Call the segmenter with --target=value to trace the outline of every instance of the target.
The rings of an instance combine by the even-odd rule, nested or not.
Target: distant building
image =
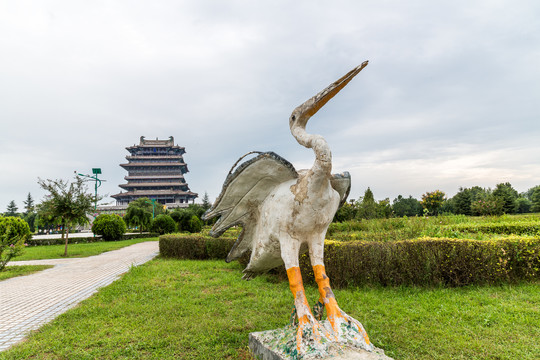
[[[141,136],[139,145],[134,145],[126,148],[131,155],[126,156],[128,163],[119,165],[129,172],[125,179],[127,183],[118,186],[126,191],[110,196],[116,200],[116,207],[125,209],[131,201],[145,197],[171,208],[187,206],[191,202],[192,204],[199,194],[191,192],[183,176],[189,170],[183,158],[186,149],[174,144],[174,139],[171,135],[168,140],[146,140],[144,136]]]

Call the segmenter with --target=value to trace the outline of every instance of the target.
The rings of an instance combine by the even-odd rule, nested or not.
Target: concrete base
[[[300,359],[304,360],[319,359],[346,360],[394,360],[385,355],[383,349],[375,348],[372,352],[356,348],[335,346],[328,350],[328,354],[323,356],[319,354],[307,354],[303,357],[298,357],[294,354],[287,354],[283,352],[283,348],[275,345],[275,342],[271,340],[275,335],[277,331],[282,332],[279,330],[288,331],[284,329],[272,330],[250,333],[249,336],[249,346],[254,357],[259,360],[287,360]]]

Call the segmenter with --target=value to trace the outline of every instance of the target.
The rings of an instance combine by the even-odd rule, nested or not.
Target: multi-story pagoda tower
[[[191,192],[183,176],[189,170],[183,158],[186,149],[174,144],[174,139],[171,135],[168,140],[146,140],[144,136],[141,136],[139,145],[134,145],[126,148],[131,155],[126,156],[128,163],[119,165],[129,172],[125,179],[127,183],[118,186],[126,191],[110,196],[116,199],[117,205],[124,206],[139,198],[146,197],[152,199],[171,208],[185,206],[180,204],[187,204],[194,201],[198,194]]]

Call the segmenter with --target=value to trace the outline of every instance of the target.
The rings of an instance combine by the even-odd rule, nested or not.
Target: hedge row
[[[159,244],[160,254],[164,257],[169,257],[183,259],[195,259],[199,260],[214,259],[225,259],[236,240],[235,238],[214,238],[209,236],[199,235],[175,234],[168,234],[159,236]]]
[[[393,285],[430,285],[461,286],[473,284],[491,284],[524,280],[540,279],[540,239],[526,239],[516,238],[486,241],[440,238],[420,238],[420,239],[390,242],[365,242],[361,241],[344,243],[326,241],[325,246],[325,265],[333,286],[342,287],[368,284]],[[304,254],[301,258],[301,266],[303,273],[312,277],[312,271],[308,256]]]
[[[472,284],[491,284],[536,279],[540,279],[540,238],[532,239],[515,238],[485,241],[439,238],[422,238],[413,240],[390,242],[347,242],[325,241],[325,267],[334,287],[343,287],[369,284],[378,285],[427,285],[462,286]],[[176,235],[161,235],[159,243],[162,256],[186,259],[224,259],[235,241],[233,238],[214,238],[202,236]],[[300,256],[301,269],[306,282],[312,282],[313,274],[308,254]],[[283,269],[277,272],[285,273]]]
[[[460,232],[479,233],[485,233],[525,235],[540,235],[540,223],[537,221],[525,221],[521,222],[508,222],[486,223],[477,223],[479,224],[469,223],[443,226],[445,228]]]
[[[30,246],[52,245],[65,244],[65,239],[57,238],[53,239],[30,239],[25,242]],[[88,243],[99,242],[104,241],[100,235],[95,236],[81,237],[68,237],[68,244],[84,243]],[[147,238],[158,237],[160,234],[152,233],[135,233],[133,234],[124,234],[120,240],[136,239],[141,238]],[[62,236],[59,233],[58,236]]]

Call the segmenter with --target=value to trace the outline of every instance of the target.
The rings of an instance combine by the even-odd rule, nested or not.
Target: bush
[[[3,270],[7,263],[14,257],[21,254],[25,246],[25,242],[30,239],[31,233],[28,224],[20,218],[16,217],[4,217],[0,216],[0,270]]]
[[[97,235],[101,235],[103,239],[107,241],[120,240],[126,231],[126,225],[123,219],[119,215],[113,214],[102,214],[97,216],[92,226],[92,232]]]
[[[365,242],[361,241],[344,243],[329,241],[325,242],[325,266],[332,284],[337,287],[356,286],[368,284],[387,285],[461,286],[473,284],[491,284],[524,280],[540,279],[540,238],[532,239],[515,238],[485,241],[441,238],[419,238],[421,239],[391,242]],[[301,255],[301,268],[307,279],[313,279],[312,269],[308,255]]]
[[[204,224],[200,218],[201,215],[202,208],[192,207],[190,204],[190,207],[181,209],[179,207],[169,214],[177,224],[177,229],[179,232],[183,231],[193,233],[200,232]]]
[[[445,226],[444,228],[453,230],[455,231],[473,233],[486,233],[514,235],[540,235],[540,222],[536,221],[524,221],[516,222],[500,221],[502,222],[484,223],[470,223],[450,225]]]
[[[209,236],[174,234],[169,235],[163,235],[159,237],[159,247],[161,256],[183,259],[195,259],[199,260],[212,259],[225,259],[236,240],[235,238],[214,238]]]
[[[465,240],[442,238],[421,238],[414,240],[387,242],[366,242],[362,241],[348,242],[325,241],[325,267],[334,287],[358,286],[367,284],[389,286],[409,285],[438,286],[461,286],[473,284],[492,284],[525,280],[540,279],[540,238],[524,239],[518,237],[501,240]],[[161,256],[185,259],[225,259],[235,241],[235,238],[217,238],[174,234],[161,236],[159,242]],[[300,256],[300,266],[306,282],[313,282],[313,272],[308,253]],[[285,278],[284,269],[280,267],[278,271]],[[246,255],[239,262],[247,263]]]
[[[176,224],[172,217],[168,215],[162,214],[157,216],[156,216],[152,223],[152,231],[162,235],[163,234],[165,234],[172,233],[176,231]]]

